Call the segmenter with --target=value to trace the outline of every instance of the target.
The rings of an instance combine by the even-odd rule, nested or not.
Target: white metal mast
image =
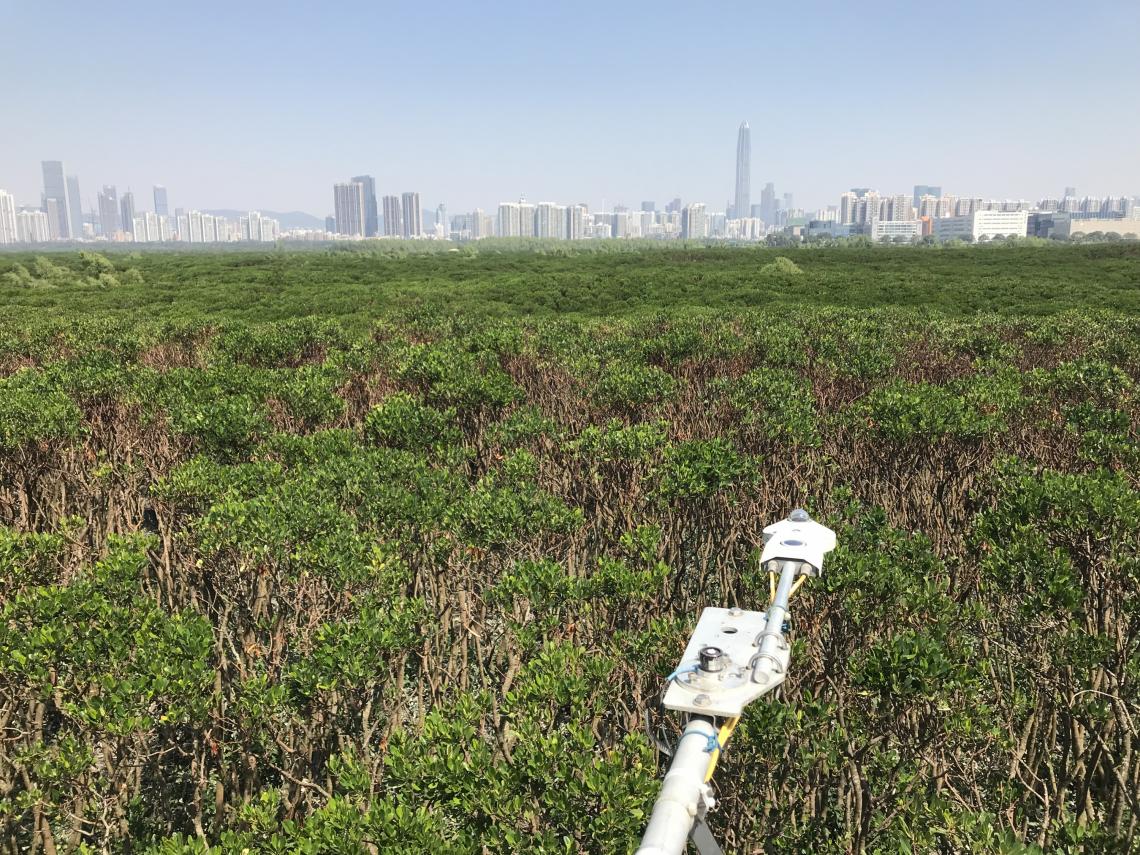
[[[663,782],[637,855],[681,855],[691,836],[701,855],[719,855],[720,850],[704,823],[705,815],[716,806],[710,783],[718,758],[746,705],[783,684],[791,653],[784,631],[791,597],[808,576],[821,575],[824,555],[836,546],[835,532],[812,520],[804,510],[796,509],[788,518],[765,528],[761,564],[776,582],[767,613],[723,608],[704,608],[681,662],[670,678],[664,701],[665,708],[690,714]]]

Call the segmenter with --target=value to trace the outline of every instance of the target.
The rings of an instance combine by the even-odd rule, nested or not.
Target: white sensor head
[[[761,557],[761,566],[767,566],[770,561],[797,561],[810,566],[802,571],[814,576],[821,575],[824,555],[836,547],[836,536],[834,531],[812,520],[805,510],[796,509],[785,519],[764,528],[764,546]]]

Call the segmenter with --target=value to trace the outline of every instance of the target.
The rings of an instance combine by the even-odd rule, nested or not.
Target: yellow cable
[[[704,781],[708,782],[713,776],[719,757],[721,751],[727,743],[739,721],[739,716],[728,719],[725,723],[719,730],[717,739],[719,747],[712,752],[710,761]]]
[[[776,574],[770,572],[769,576],[770,586],[770,603],[775,600],[777,583],[776,585]]]
[[[808,577],[805,575],[800,575],[793,585],[789,592],[789,601],[804,583]]]

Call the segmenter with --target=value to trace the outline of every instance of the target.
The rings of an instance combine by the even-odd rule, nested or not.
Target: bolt
[[[711,702],[711,698],[706,694],[701,694],[697,695],[694,699],[694,705],[701,706],[707,705]]]
[[[734,617],[738,617],[742,614],[742,610],[738,607],[731,607],[729,610],[729,614]]]

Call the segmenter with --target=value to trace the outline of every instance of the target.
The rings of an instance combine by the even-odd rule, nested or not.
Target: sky
[[[364,173],[376,176],[378,195],[418,190],[425,207],[444,202],[451,214],[508,200],[586,202],[594,208],[680,198],[721,210],[733,194],[737,127],[746,120],[752,128],[752,202],[767,180],[808,209],[832,204],[851,186],[909,195],[914,184],[935,184],[953,195],[1037,199],[1075,185],[1079,195],[1140,195],[1140,0],[957,2],[639,2],[588,3],[526,2],[225,2],[0,2],[0,186],[30,204],[41,196],[41,159],[62,160],[79,179],[85,210],[103,183],[134,189],[138,209],[150,209],[150,186],[164,184],[172,207],[331,212],[333,183]]]

